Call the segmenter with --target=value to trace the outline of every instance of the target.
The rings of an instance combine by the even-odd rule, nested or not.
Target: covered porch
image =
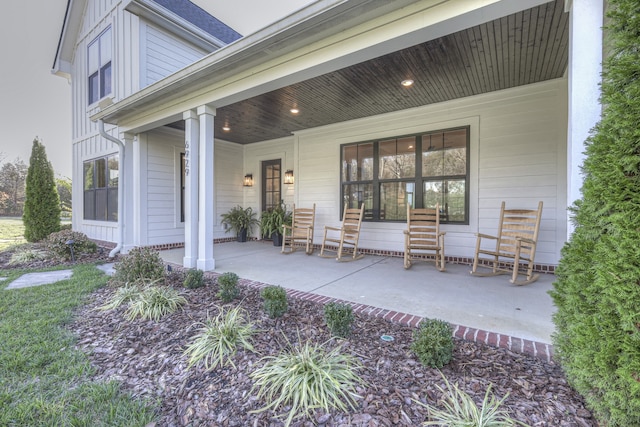
[[[535,342],[550,344],[554,327],[552,316],[555,310],[549,291],[555,278],[554,274],[541,274],[539,280],[527,286],[517,286],[510,284],[506,275],[491,277],[474,277],[469,274],[470,265],[447,263],[445,272],[439,272],[431,262],[417,262],[408,270],[403,269],[403,259],[399,257],[368,255],[355,262],[339,262],[317,256],[318,250],[308,257],[302,250],[285,256],[271,242],[252,241],[243,243],[233,242],[215,244],[216,262],[214,273],[234,272],[242,279],[260,284],[281,286],[285,289],[318,296],[341,300],[398,313],[392,320],[397,321],[404,315],[441,319],[461,327],[468,327],[473,335],[464,338],[487,342],[483,332],[493,332],[508,340],[514,337]],[[184,249],[173,249],[159,252],[164,261],[182,266]]]

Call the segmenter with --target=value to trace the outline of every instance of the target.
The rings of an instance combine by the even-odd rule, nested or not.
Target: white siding
[[[505,199],[507,206],[536,208],[538,200],[544,201],[543,217],[536,261],[543,264],[557,264],[566,233],[566,80],[562,79],[393,113],[299,132],[294,137],[247,146],[245,150],[245,172],[253,172],[256,185],[245,193],[246,205],[259,207],[260,185],[256,178],[260,161],[281,156],[284,169],[295,169],[295,196],[287,195],[287,202],[294,201],[301,206],[317,205],[315,240],[319,243],[325,225],[338,225],[340,213],[340,144],[466,125],[470,125],[470,225],[444,225],[447,255],[473,257],[476,232],[495,233],[500,202]],[[364,223],[360,243],[362,248],[402,251],[404,223]]]
[[[203,57],[207,52],[173,36],[149,23],[145,23],[140,25],[141,37],[141,86],[144,87],[153,83],[194,62]]]

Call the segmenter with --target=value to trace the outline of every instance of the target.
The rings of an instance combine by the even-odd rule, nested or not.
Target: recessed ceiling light
[[[405,79],[407,80],[404,80],[400,83],[405,87],[409,87],[413,85],[414,81],[410,79]]]
[[[230,127],[226,125],[222,127],[222,130],[226,132],[230,131]]]
[[[299,113],[299,109],[295,108],[293,108],[289,111],[293,114],[297,114]]]

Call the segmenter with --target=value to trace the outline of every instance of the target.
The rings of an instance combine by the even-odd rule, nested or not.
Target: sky
[[[66,8],[67,0],[21,0],[2,2],[3,12],[0,16],[0,87],[0,162],[12,162],[19,158],[28,164],[33,141],[37,136],[45,146],[48,159],[52,163],[56,176],[71,178],[71,88],[66,79],[51,74]],[[236,0],[232,1],[214,0],[191,0],[211,14],[243,35],[248,35],[312,2],[314,0]]]

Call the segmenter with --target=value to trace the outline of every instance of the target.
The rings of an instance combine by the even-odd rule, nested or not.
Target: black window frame
[[[88,160],[83,162],[83,219],[99,221],[114,222],[118,222],[118,202],[119,180],[119,167],[114,168],[110,167],[113,161],[116,160],[116,166],[119,166],[119,157],[117,153]],[[113,170],[117,171],[115,178],[109,173]],[[98,175],[102,169],[102,176]]]
[[[111,25],[105,29],[87,45],[87,90],[88,104],[91,105],[98,102],[105,97],[111,94],[113,85],[112,76],[113,49]],[[108,37],[110,56],[108,61],[102,64],[104,58],[100,42]],[[93,45],[97,45],[97,69],[92,70],[90,60],[90,51]]]
[[[413,196],[414,208],[423,208],[423,190],[426,182],[441,182],[444,187],[446,183],[456,180],[464,180],[465,191],[464,198],[464,219],[456,221],[449,220],[446,215],[441,216],[441,224],[469,225],[470,217],[469,209],[470,189],[470,126],[468,125],[392,137],[388,137],[343,144],[340,147],[340,193],[341,197],[340,216],[346,203],[355,209],[371,198],[370,209],[365,208],[364,221],[373,222],[405,222],[407,219],[388,219],[388,213],[381,206],[381,184],[392,183],[404,183],[413,184],[414,192]],[[466,134],[465,157],[465,174],[458,174],[423,176],[422,170],[423,136],[441,134],[458,131],[465,130]],[[415,138],[414,150],[415,164],[413,177],[380,178],[379,174],[380,164],[380,143],[395,140],[405,140],[409,138]],[[365,146],[372,144],[372,151],[373,171],[369,173],[372,179],[361,179],[349,180],[345,178],[348,173],[342,167],[346,165],[345,154],[345,148]],[[354,192],[349,186],[357,186],[355,191],[359,197],[351,197]],[[347,170],[360,179],[360,171],[354,172]],[[441,202],[441,212],[446,213],[443,208]]]

